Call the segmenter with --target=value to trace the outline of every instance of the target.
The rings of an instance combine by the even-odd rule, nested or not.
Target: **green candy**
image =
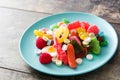
[[[50,28],[52,31],[57,28],[58,28],[57,24],[52,24],[50,27]]]
[[[69,24],[71,22],[69,21],[65,18],[64,17],[63,21],[65,24]]]
[[[101,41],[100,46],[102,46],[103,47],[108,45],[108,42],[106,40],[102,42]]]
[[[100,46],[99,42],[95,36],[94,39],[93,37],[90,43],[91,49],[91,51],[95,54],[100,54]]]

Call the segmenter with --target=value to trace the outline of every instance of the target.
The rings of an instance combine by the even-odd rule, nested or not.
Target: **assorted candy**
[[[52,62],[55,63],[56,66],[68,65],[71,68],[76,68],[78,64],[79,65],[82,64],[83,60],[81,59],[86,58],[88,60],[93,60],[94,57],[93,54],[97,54],[96,55],[100,54],[101,48],[108,45],[108,43],[105,39],[103,32],[100,32],[99,27],[96,25],[89,24],[88,22],[84,22],[78,21],[71,22],[66,19],[61,20],[63,21],[50,25],[50,29],[44,28],[37,30],[35,30],[33,31],[35,36],[36,36],[36,46],[37,48],[36,53],[39,57],[39,60],[41,64],[48,64]]]

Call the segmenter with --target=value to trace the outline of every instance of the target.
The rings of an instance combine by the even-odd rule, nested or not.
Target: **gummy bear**
[[[90,43],[91,48],[92,46],[92,49],[91,49],[94,54],[100,54],[100,46],[99,42],[95,36],[94,39],[93,37]]]
[[[76,30],[78,34],[80,39],[84,40],[85,38],[89,36],[90,35],[86,32],[85,28],[77,28],[77,30]]]

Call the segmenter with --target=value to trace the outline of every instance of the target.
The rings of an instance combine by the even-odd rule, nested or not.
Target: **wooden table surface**
[[[103,18],[107,20],[114,28],[118,34],[118,39],[120,36],[120,0],[28,0],[0,0],[0,80],[62,80],[60,79],[65,80],[120,80],[120,48],[118,45],[118,49],[113,57],[108,63],[96,70],[82,75],[73,76],[69,77],[61,77],[53,76],[38,72],[27,65],[23,60],[20,55],[19,48],[19,41],[21,36],[25,29],[38,20],[49,15],[55,14],[55,13],[71,11],[85,12],[89,13],[94,14]]]

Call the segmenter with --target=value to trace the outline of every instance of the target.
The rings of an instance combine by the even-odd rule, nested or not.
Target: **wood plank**
[[[61,79],[65,80],[68,78],[66,77],[59,77],[49,76],[45,74],[39,73],[39,72],[32,69],[27,65],[24,62],[20,56],[19,52],[18,47],[19,40],[23,32],[28,26],[36,21],[41,18],[45,16],[47,16],[47,14],[43,14],[39,13],[30,12],[15,10],[10,9],[0,8],[0,18],[1,16],[0,22],[1,26],[0,27],[0,66],[3,67],[16,70],[19,71],[25,72],[26,73],[30,73],[30,77],[29,74],[25,74],[17,72],[17,73],[13,71],[11,72],[4,70],[6,71],[2,71],[1,69],[0,73],[2,76],[0,76],[1,79],[0,80],[8,80],[8,78],[3,78],[6,77],[4,76],[10,77],[11,80],[15,80],[18,76],[18,78],[21,77],[20,79],[22,80],[29,80],[31,77],[31,80],[34,78],[36,80],[40,79],[39,78],[43,80],[47,78],[50,78],[47,80],[61,80]],[[97,77],[100,77],[100,80],[109,80],[107,79],[119,80],[119,76],[120,72],[119,73],[120,67],[120,48],[119,48],[115,55],[111,60],[111,61],[107,63],[107,64],[100,68],[92,72],[82,75],[75,76],[77,80],[78,79],[83,79],[88,80],[86,79],[96,80]],[[120,36],[120,25],[113,24],[114,27],[118,33],[119,38]],[[70,80],[74,79],[74,77],[69,77],[68,80]],[[2,77],[3,75],[4,77]],[[25,76],[25,79],[24,78]]]
[[[98,69],[94,71],[90,72],[86,74],[74,76],[68,77],[60,77],[48,75],[40,73],[36,71],[35,70],[30,73],[30,74],[18,72],[5,69],[0,68],[0,80],[18,80],[16,79],[23,80],[98,80],[99,77],[99,80],[120,80],[119,73],[120,75],[120,67],[116,66],[118,65],[106,64],[108,65],[105,65]]]
[[[23,73],[9,70],[0,68],[0,80],[74,80],[74,77],[58,77],[47,75],[40,73],[37,72],[37,73],[34,72],[30,74]]]
[[[19,41],[21,36],[25,29],[35,22],[43,17],[48,16],[47,14],[34,13],[32,12],[21,11],[8,9],[0,8],[0,25],[1,23],[0,28],[0,66],[13,69],[19,70],[27,72],[30,72],[30,70],[28,66],[29,65],[26,65],[22,59],[19,53]]]
[[[39,12],[52,13],[64,12],[69,11],[78,11],[91,13],[101,17],[105,19],[110,22],[115,23],[120,23],[120,0],[48,0],[50,1],[44,0],[31,0],[27,1],[23,0],[2,0],[1,2],[0,0],[0,5],[1,7],[5,7],[19,9],[33,11]]]
[[[107,64],[98,69],[94,71],[90,72],[89,73],[78,76],[75,76],[75,80],[120,80],[120,75],[119,77],[120,71],[119,72],[120,68],[118,65]],[[109,67],[108,68],[108,66],[109,66]]]

